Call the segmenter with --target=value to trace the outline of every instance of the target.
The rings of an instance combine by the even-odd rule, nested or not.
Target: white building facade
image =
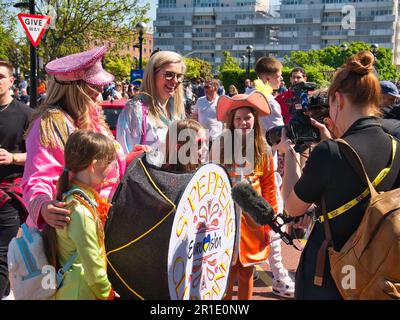
[[[394,54],[394,63],[400,66],[400,23],[398,18],[399,0],[284,0],[277,6],[270,6],[267,0],[159,0],[154,36],[155,48],[177,51],[183,55],[195,57],[208,61],[215,67],[221,64],[224,51],[228,51],[241,62],[241,56],[246,55],[246,47],[251,44],[254,50],[250,62],[252,66],[257,59],[264,55],[272,55],[282,58],[294,50],[320,49],[333,44],[338,45],[344,42],[361,41],[392,49]]]

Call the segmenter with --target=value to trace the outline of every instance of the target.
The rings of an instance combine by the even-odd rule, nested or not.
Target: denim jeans
[[[8,246],[13,237],[17,235],[20,224],[19,211],[21,209],[20,204],[13,200],[6,203],[0,209],[0,299],[8,295],[10,290],[9,285],[9,279],[7,259]]]

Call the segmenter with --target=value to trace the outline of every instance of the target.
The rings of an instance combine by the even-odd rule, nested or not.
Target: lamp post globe
[[[147,27],[146,23],[142,22],[138,22],[135,27],[135,28],[139,35],[139,69],[142,69],[142,54],[143,38],[144,40],[143,35]]]
[[[371,45],[371,52],[373,53],[374,57],[376,53],[379,48],[379,45],[376,43],[375,43]]]
[[[250,61],[251,55],[253,51],[253,47],[252,45],[248,45],[246,48],[247,56],[248,61],[247,59],[248,64],[247,62],[246,77],[249,78],[250,76]]]

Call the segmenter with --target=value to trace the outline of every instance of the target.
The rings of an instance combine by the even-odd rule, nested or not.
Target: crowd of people
[[[365,184],[340,154],[335,138],[343,138],[357,151],[371,180],[394,159],[400,157],[400,149],[392,150],[393,141],[400,137],[400,96],[397,86],[391,81],[378,81],[374,68],[374,56],[368,52],[361,52],[351,57],[335,74],[329,88],[322,89],[329,112],[311,123],[319,133],[320,141],[309,146],[307,152],[296,152],[284,126],[292,120],[293,85],[307,81],[306,71],[298,66],[291,71],[289,89],[283,82],[281,62],[273,57],[261,57],[255,64],[256,80],[245,79],[245,93],[241,93],[231,84],[226,92],[219,79],[197,80],[193,85],[185,79],[186,67],[182,56],[175,52],[159,51],[150,57],[140,86],[117,81],[101,67],[101,59],[107,50],[104,46],[54,60],[45,65],[49,80],[39,82],[40,106],[35,111],[28,106],[29,98],[26,87],[14,88],[13,68],[7,61],[0,62],[0,298],[11,294],[7,260],[8,245],[23,222],[42,231],[49,262],[55,267],[65,265],[73,256],[73,263],[65,273],[61,287],[57,290],[56,299],[114,299],[118,297],[107,277],[104,241],[104,225],[110,200],[131,161],[143,152],[150,164],[175,172],[192,172],[210,160],[225,166],[233,185],[246,180],[271,205],[276,213],[300,218],[295,227],[311,230],[294,279],[282,263],[281,237],[267,227],[260,226],[244,211],[239,214],[239,239],[235,249],[238,254],[233,262],[225,299],[233,299],[233,284],[237,279],[239,299],[252,299],[255,266],[268,261],[273,277],[272,289],[275,294],[286,298],[307,299],[342,299],[330,274],[329,263],[325,263],[322,285],[314,283],[318,253],[325,238],[324,225],[320,222],[322,198],[328,212],[333,212],[363,192]],[[329,220],[335,249],[339,250],[357,229],[368,204],[365,199],[342,212]],[[128,99],[118,118],[116,137],[112,135],[103,117],[100,101],[110,99]],[[383,180],[376,187],[379,192],[400,188],[400,161],[395,161]],[[198,151],[188,164],[172,157],[183,145],[195,141]],[[223,142],[225,133],[233,136],[238,133],[242,143],[239,151],[234,144],[228,154]],[[266,131],[282,126],[279,142],[271,146],[265,139]],[[251,156],[245,155],[245,163],[237,163],[234,154],[243,152],[248,147],[255,151]],[[192,136],[181,142],[177,136],[184,129],[191,130]],[[315,218],[308,215],[311,207]]]

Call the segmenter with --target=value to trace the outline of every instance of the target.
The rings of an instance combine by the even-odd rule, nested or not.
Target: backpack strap
[[[318,286],[322,286],[325,267],[327,249],[333,245],[332,235],[329,223],[329,219],[327,214],[325,197],[322,195],[321,202],[321,206],[322,212],[324,219],[324,228],[325,238],[319,250],[317,255],[317,259],[316,270],[314,278],[314,285]]]
[[[92,199],[81,189],[77,188],[72,188],[74,189],[71,189],[65,193],[63,195],[64,200],[67,197],[71,195],[76,194],[80,196],[86,201],[87,201],[95,212],[96,212],[96,206]]]
[[[367,174],[364,166],[358,154],[357,153],[345,140],[341,139],[337,139],[334,141],[337,141],[340,152],[341,152],[352,167],[357,173],[362,180],[367,183],[371,196],[374,197],[378,195],[378,193],[373,185],[370,180]]]
[[[58,271],[56,277],[57,285],[57,289],[61,286],[65,272],[69,270],[70,269],[77,258],[78,256],[78,252],[75,252],[68,260]]]
[[[33,237],[30,231],[28,226],[25,223],[21,225],[22,233],[22,234],[26,239],[29,243],[33,243]]]
[[[316,270],[314,278],[314,285],[322,286],[323,282],[323,278],[325,267],[326,258],[326,254],[329,248],[332,247],[333,243],[332,235],[329,222],[329,217],[326,208],[326,203],[325,198],[326,197],[322,196],[321,201],[321,206],[323,219],[325,238],[319,250],[317,255],[317,259]],[[368,184],[368,188],[372,198],[379,195],[374,186],[371,182],[367,174],[364,166],[361,159],[357,153],[345,140],[341,139],[336,139],[337,144],[340,151],[348,162],[357,173],[362,180]],[[392,164],[396,151],[396,141],[392,139],[393,146],[392,155]],[[390,166],[386,173],[390,170]]]
[[[57,286],[58,289],[61,286],[63,279],[65,273],[70,269],[77,258],[78,256],[78,252],[75,252],[68,260],[58,271],[56,276]],[[77,194],[80,196],[91,205],[94,211],[96,212],[96,207],[95,205],[88,195],[82,190],[78,188],[74,188],[70,190],[63,194],[64,199],[69,196],[73,194]]]
[[[27,274],[22,277],[22,280],[27,280],[31,278],[33,278],[41,274],[41,270],[39,270],[36,264],[35,258],[33,256],[23,236],[19,238],[16,238],[16,243],[18,247],[24,262],[25,267],[27,271]]]
[[[342,214],[343,214],[352,208],[371,194],[368,186],[363,192],[356,197],[337,208],[327,213],[329,219],[335,218]],[[397,146],[398,142],[392,135],[391,137],[392,145],[392,151],[391,160],[389,165],[383,169],[379,173],[372,182],[372,185],[376,188],[383,180],[391,170],[395,162],[395,158],[397,150]],[[320,215],[317,220],[319,223],[323,223],[324,219],[323,215]],[[339,153],[339,143],[332,144],[337,150]],[[341,153],[346,158],[344,154],[347,152],[342,150]],[[361,178],[364,182],[364,172],[361,176]],[[357,174],[361,175],[361,172]],[[349,162],[352,160],[348,160]]]

